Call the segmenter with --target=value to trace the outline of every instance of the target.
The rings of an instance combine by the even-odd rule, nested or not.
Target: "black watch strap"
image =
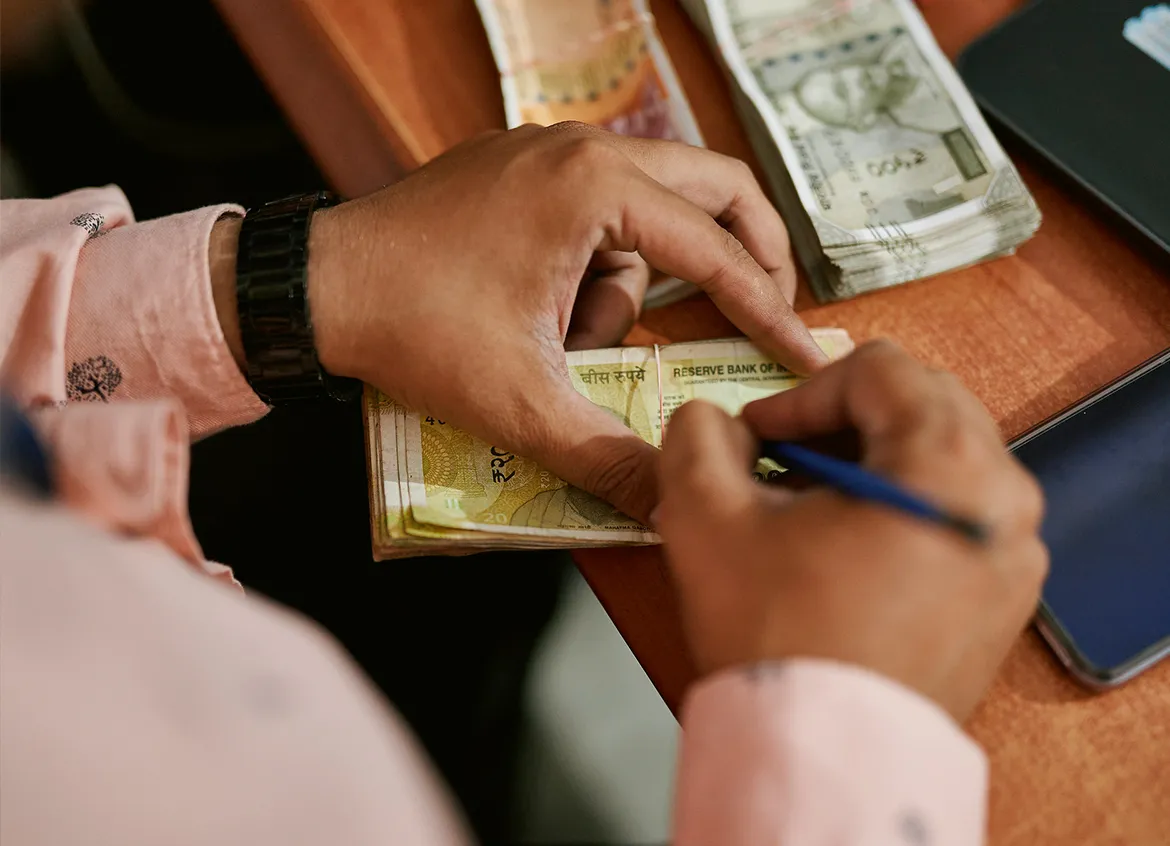
[[[273,201],[246,215],[241,225],[237,259],[237,298],[240,328],[247,364],[247,378],[254,391],[270,404],[278,405],[291,401],[323,398],[349,399],[361,393],[360,381],[329,375],[321,366],[316,353],[307,288],[308,247],[310,221],[315,210],[337,204],[339,200],[325,191]]]

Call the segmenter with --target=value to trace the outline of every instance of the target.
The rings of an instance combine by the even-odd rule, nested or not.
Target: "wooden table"
[[[957,373],[989,408],[1009,438],[1170,345],[1170,270],[1162,259],[1018,146],[1007,143],[1046,218],[1040,232],[1017,256],[851,301],[818,307],[804,291],[797,305],[808,324],[844,326],[858,340],[890,336],[924,360]],[[472,0],[216,0],[318,163],[337,189],[351,197],[368,193],[475,133],[504,125],[498,76]],[[994,844],[1170,843],[1170,661],[1116,692],[1092,696],[1071,682],[1032,631],[1020,640],[968,729],[986,748],[991,759],[990,840]],[[584,574],[668,704],[674,709],[694,675],[681,635],[672,588],[658,553],[651,550],[584,552],[577,558]],[[755,163],[720,73],[700,36],[673,0],[651,0],[661,33],[710,147]],[[940,45],[951,56],[1024,0],[921,0]],[[633,333],[634,340],[684,340],[736,334],[706,299],[695,299],[647,314]]]

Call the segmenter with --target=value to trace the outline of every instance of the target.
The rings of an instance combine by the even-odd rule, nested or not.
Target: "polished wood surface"
[[[803,290],[797,304],[808,324],[844,326],[858,340],[889,336],[931,364],[954,371],[985,402],[1009,439],[1170,345],[1170,269],[1161,257],[1025,150],[1007,143],[1044,214],[1044,226],[1015,256],[843,303],[818,307]],[[472,0],[216,0],[335,187],[351,196],[366,193],[478,132],[504,126],[498,77]],[[1071,681],[1032,631],[1018,642],[985,702],[967,728],[987,750],[991,761],[990,842],[997,844],[1166,843],[1170,841],[1170,662],[1116,691],[1092,696]],[[577,559],[588,580],[667,702],[676,709],[694,674],[680,630],[672,586],[656,550],[582,552]],[[710,147],[754,161],[719,71],[703,41],[673,0],[651,0],[658,24]],[[920,4],[941,45],[950,56],[1020,5],[1023,0],[923,0]],[[734,334],[734,328],[702,298],[646,314],[630,340],[685,340]]]

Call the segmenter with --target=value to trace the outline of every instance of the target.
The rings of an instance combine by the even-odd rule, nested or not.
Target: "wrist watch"
[[[315,347],[307,284],[309,230],[314,211],[340,203],[339,199],[325,191],[274,201],[246,214],[241,224],[237,258],[236,283],[239,324],[246,360],[246,376],[253,390],[267,403],[278,406],[290,401],[319,399],[327,396],[346,401],[360,394],[361,382],[328,374],[320,364]]]

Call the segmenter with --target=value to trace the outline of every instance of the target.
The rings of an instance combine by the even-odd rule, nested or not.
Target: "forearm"
[[[675,846],[721,843],[725,846],[882,844],[893,846],[976,846],[983,842],[987,764],[981,752],[940,708],[906,688],[860,668],[823,661],[797,660],[726,672],[700,683],[685,704],[675,812]]]

